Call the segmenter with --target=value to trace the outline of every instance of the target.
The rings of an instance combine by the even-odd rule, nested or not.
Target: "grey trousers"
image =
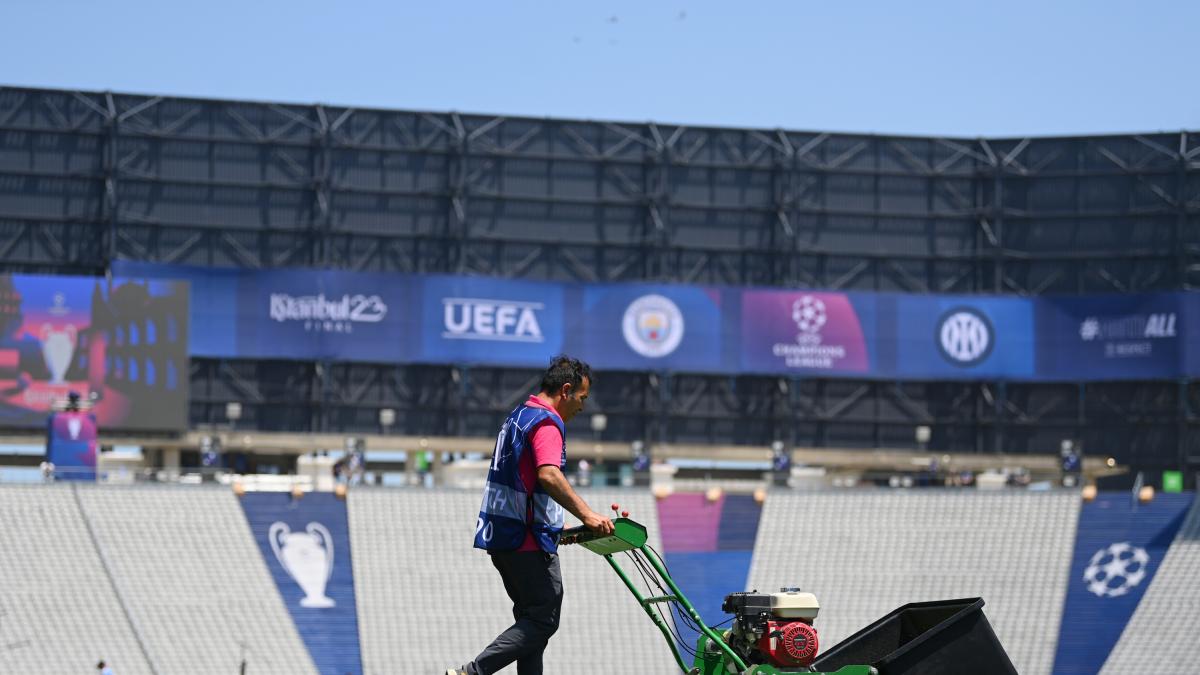
[[[515,623],[502,633],[467,666],[468,675],[490,675],[516,661],[518,675],[541,675],[543,671],[542,657],[548,641],[558,628],[563,592],[558,555],[537,552],[498,552],[490,556],[503,581],[506,592],[512,601]]]

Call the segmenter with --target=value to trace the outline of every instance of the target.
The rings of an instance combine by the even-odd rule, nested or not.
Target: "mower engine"
[[[783,668],[808,666],[814,661],[818,650],[817,633],[812,624],[819,610],[819,605],[814,595],[795,588],[783,588],[779,593],[737,592],[726,596],[721,610],[735,617],[725,641],[749,664],[768,664]]]

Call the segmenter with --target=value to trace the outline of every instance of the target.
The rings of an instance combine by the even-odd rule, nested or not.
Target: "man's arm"
[[[612,520],[593,511],[575,492],[559,468],[554,465],[543,465],[537,468],[537,479],[545,491],[557,502],[576,517],[588,528],[598,533],[607,535],[613,533],[613,525]]]

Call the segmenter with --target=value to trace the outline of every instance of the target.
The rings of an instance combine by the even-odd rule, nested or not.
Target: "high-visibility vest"
[[[539,481],[534,480],[533,493],[529,494],[520,478],[519,465],[523,453],[532,452],[531,432],[542,421],[550,419],[558,428],[564,440],[558,468],[565,469],[566,459],[566,442],[564,425],[560,418],[549,410],[521,404],[508,417],[499,432],[477,521],[474,547],[491,551],[513,551],[521,546],[528,532],[532,532],[534,539],[542,551],[556,553],[559,535],[564,527],[564,509],[542,487]]]

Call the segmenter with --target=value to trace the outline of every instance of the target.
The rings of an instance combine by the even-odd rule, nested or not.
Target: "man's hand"
[[[589,510],[581,520],[584,525],[594,532],[605,535],[611,535],[614,530],[614,525],[611,519],[608,518]]]

